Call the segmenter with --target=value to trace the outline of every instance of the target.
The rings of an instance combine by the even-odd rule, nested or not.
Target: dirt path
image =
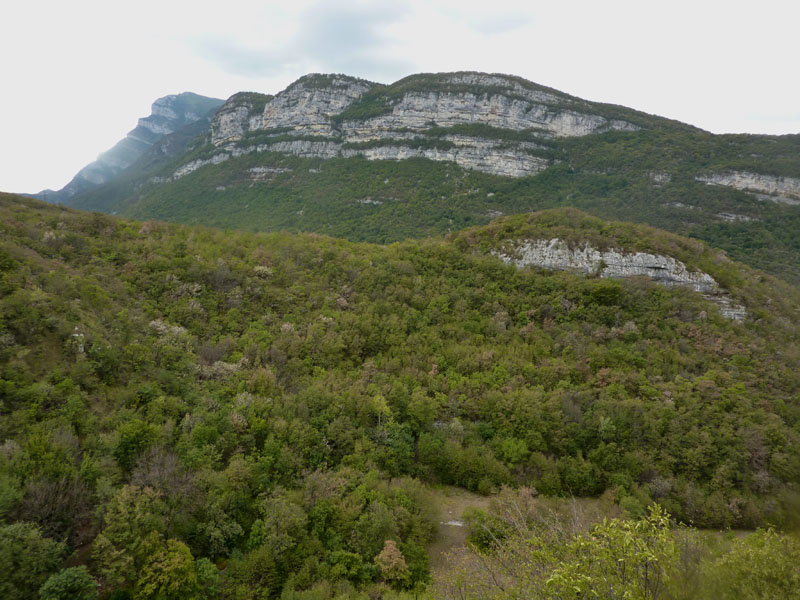
[[[438,535],[428,549],[430,557],[431,568],[434,573],[446,564],[444,555],[453,548],[463,546],[466,542],[468,531],[463,519],[463,513],[468,508],[487,509],[491,498],[471,493],[462,489],[451,487],[444,487],[434,492],[434,499],[438,508]]]

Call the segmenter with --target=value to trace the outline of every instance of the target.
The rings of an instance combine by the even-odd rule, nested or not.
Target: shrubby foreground
[[[647,509],[655,500],[678,521],[702,527],[793,526],[800,475],[797,290],[768,276],[741,266],[699,243],[642,227],[605,223],[574,211],[557,211],[504,220],[442,240],[415,241],[383,247],[307,235],[256,235],[117,220],[4,195],[0,199],[0,515],[0,571],[14,574],[1,593],[14,598],[57,597],[59,593],[142,598],[302,598],[421,592],[431,580],[426,549],[437,528],[429,485],[453,484],[488,495],[505,486],[533,485],[542,496],[609,494],[624,514],[644,521],[616,523],[609,535],[633,536],[650,526]],[[666,253],[710,274],[749,308],[746,323],[729,322],[701,295],[636,279],[618,281],[508,266],[487,253],[508,239],[541,234]],[[794,543],[771,533],[753,535],[765,545]],[[585,550],[567,545],[573,554],[541,559],[566,564]],[[578,536],[569,542],[594,553],[592,539]]]

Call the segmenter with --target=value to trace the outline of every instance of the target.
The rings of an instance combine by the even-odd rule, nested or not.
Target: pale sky
[[[241,90],[275,93],[308,72],[340,72],[388,84],[411,73],[471,70],[514,74],[589,100],[614,103],[687,122],[713,132],[800,133],[800,3],[796,0],[563,0],[493,1],[401,0],[382,1],[332,0],[251,1],[247,0],[137,0],[133,3],[110,0],[30,0],[2,3],[0,19],[0,191],[29,192],[62,187],[80,169],[134,128],[139,117],[148,116],[153,99],[186,90],[223,99]]]

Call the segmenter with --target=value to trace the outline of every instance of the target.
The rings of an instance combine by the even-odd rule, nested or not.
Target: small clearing
[[[446,553],[455,548],[465,546],[469,531],[463,518],[465,510],[472,508],[487,510],[492,497],[478,495],[459,488],[451,487],[443,487],[433,492],[433,500],[438,508],[438,532],[433,542],[429,547],[431,569],[433,573],[446,566]]]

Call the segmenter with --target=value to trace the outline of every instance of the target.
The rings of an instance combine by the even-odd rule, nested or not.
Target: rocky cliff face
[[[211,142],[217,149],[213,155],[182,166],[172,176],[177,178],[205,165],[250,152],[276,151],[321,158],[359,156],[379,160],[423,157],[439,161],[453,161],[463,167],[500,175],[518,177],[535,174],[553,162],[540,142],[555,137],[582,136],[609,130],[635,130],[636,124],[600,115],[594,105],[513,77],[475,73],[412,76],[388,87],[341,75],[307,75],[272,98],[262,96],[263,104],[237,94],[218,112],[211,126]],[[285,141],[286,136],[303,138],[298,143]]]
[[[227,101],[214,118],[211,128],[211,142],[216,146],[239,141],[248,133],[264,131],[278,134],[290,131],[296,135],[332,135],[334,131],[331,120],[376,84],[355,78],[341,75],[306,75],[275,96],[248,94],[236,94]],[[258,102],[254,96],[260,96]]]
[[[733,320],[743,320],[747,314],[744,307],[735,303],[727,292],[722,289],[713,277],[701,271],[689,271],[685,264],[673,257],[642,252],[627,252],[617,249],[601,251],[586,244],[572,247],[563,240],[555,238],[547,240],[527,240],[516,243],[510,252],[494,252],[505,262],[512,263],[520,267],[533,266],[556,270],[574,270],[607,278],[619,278],[637,276],[645,276],[657,283],[669,287],[685,287],[700,293],[717,304],[722,315]]]
[[[241,139],[248,131],[261,129],[263,122],[263,113],[264,107],[273,97],[269,95],[243,92],[234,95],[217,111],[211,124],[211,140],[216,145]]]
[[[113,147],[99,155],[97,160],[83,168],[65,187],[58,191],[46,190],[36,195],[41,199],[53,202],[69,203],[69,199],[78,193],[107,182],[129,167],[165,136],[173,133],[188,125],[196,123],[204,119],[210,120],[210,113],[223,104],[222,100],[202,96],[187,92],[180,94],[166,96],[158,99],[152,104],[151,113],[148,117],[140,118],[136,127]]]
[[[542,137],[556,136],[561,137],[582,136],[608,129],[633,130],[636,126],[620,121],[609,121],[597,115],[583,113],[556,105],[543,104],[534,100],[533,95],[517,96],[506,95],[501,92],[493,94],[467,91],[455,92],[422,91],[406,93],[391,109],[390,113],[362,121],[345,121],[342,125],[343,133],[350,139],[380,139],[380,133],[407,129],[424,130],[432,126],[443,127],[478,124],[518,132],[530,130]]]
[[[344,76],[330,76],[316,75],[302,78],[277,95],[264,109],[263,129],[288,128],[307,134],[329,135],[335,132],[331,122],[332,118],[340,114],[374,85],[366,81]]]
[[[759,199],[794,205],[800,204],[800,179],[786,177],[767,175],[741,171],[732,171],[721,173],[715,173],[697,178],[696,180],[710,184],[731,187],[755,194]]]

